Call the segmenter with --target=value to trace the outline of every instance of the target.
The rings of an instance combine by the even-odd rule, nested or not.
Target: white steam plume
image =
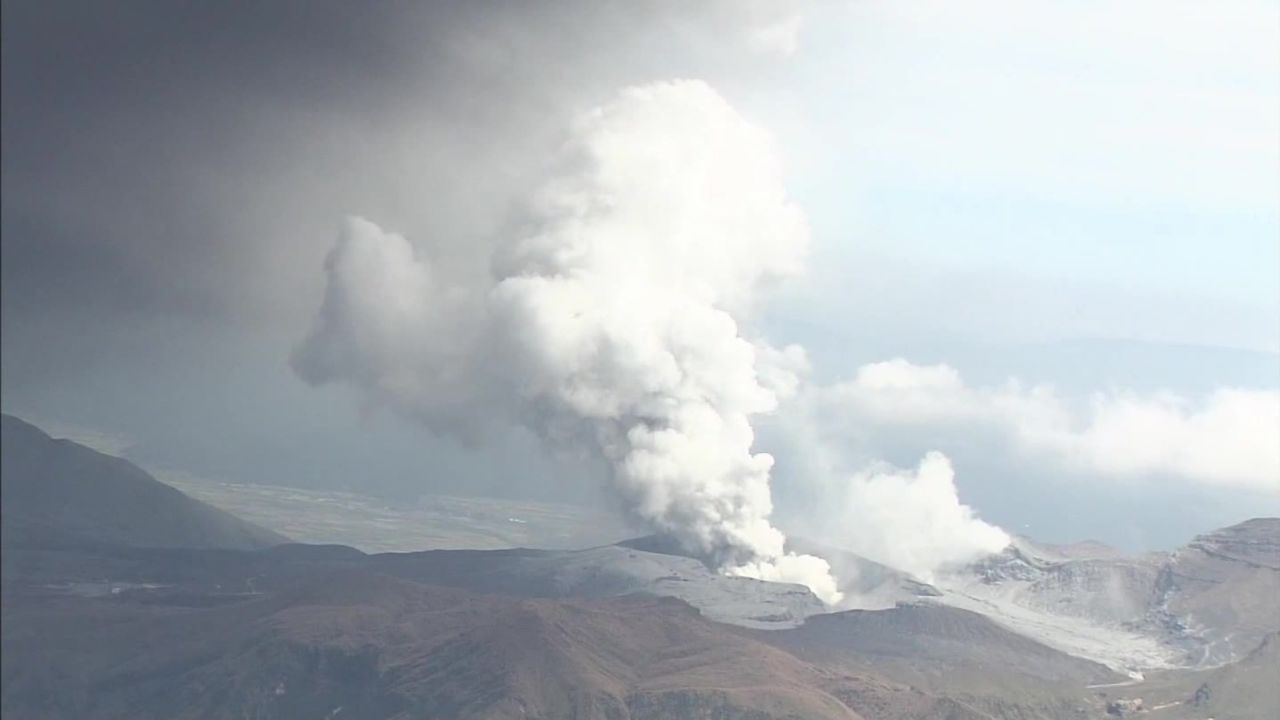
[[[784,553],[784,535],[771,525],[770,455],[753,453],[752,415],[773,411],[779,390],[795,384],[777,358],[789,356],[744,339],[737,324],[761,284],[797,272],[809,238],[803,214],[787,199],[769,139],[701,81],[679,81],[632,88],[577,120],[556,172],[529,200],[525,215],[493,252],[491,275],[481,281],[451,285],[432,263],[417,256],[407,241],[364,220],[351,220],[327,262],[328,289],[316,326],[294,355],[295,369],[311,383],[344,382],[438,430],[479,432],[486,420],[497,417],[522,423],[556,446],[588,447],[609,462],[613,487],[634,515],[730,573],[806,584],[827,603],[840,599],[825,560]]]
[[[807,538],[849,551],[931,582],[939,572],[980,559],[1007,548],[1011,538],[1000,528],[979,518],[974,508],[961,501],[951,460],[939,451],[927,451],[915,469],[901,469],[872,457],[863,445],[875,424],[840,415],[847,408],[835,399],[831,386],[805,384],[765,430],[766,442],[786,458],[789,470],[797,475],[794,490],[800,492],[803,515],[788,514],[792,527],[802,527]],[[837,567],[852,606],[876,605],[879,601],[861,594],[869,588],[856,589],[858,566]],[[892,378],[883,377],[891,387]]]
[[[844,546],[868,557],[931,582],[937,570],[973,561],[1002,550],[1010,543],[1010,538],[1004,531],[977,518],[970,507],[960,502],[954,480],[954,471],[948,458],[938,452],[928,452],[914,471],[880,465],[855,474],[849,481],[840,507],[843,511],[842,525],[848,529],[841,539]]]

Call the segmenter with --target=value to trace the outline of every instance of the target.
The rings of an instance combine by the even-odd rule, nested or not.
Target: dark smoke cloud
[[[143,1],[123,4],[12,2],[4,4],[4,299],[6,308],[25,311],[52,306],[93,307],[102,311],[174,310],[262,320],[308,308],[319,289],[314,277],[326,247],[314,239],[348,211],[375,215],[414,234],[479,234],[490,226],[562,117],[575,108],[588,106],[621,84],[688,72],[715,64],[692,40],[754,17],[747,13],[685,8],[676,3],[494,2],[445,3],[241,2],[196,4]]]

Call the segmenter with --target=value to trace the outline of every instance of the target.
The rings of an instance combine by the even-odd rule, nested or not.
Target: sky
[[[809,227],[803,268],[769,283],[735,319],[752,341],[805,350],[787,371],[799,387],[753,418],[756,448],[773,453],[773,516],[782,529],[803,525],[814,504],[899,509],[831,514],[826,539],[869,548],[934,511],[953,532],[985,542],[987,524],[1057,542],[1091,537],[1135,549],[1168,548],[1211,528],[1280,510],[1280,33],[1280,4],[1273,2],[817,2],[561,2],[351,6],[347,3],[131,3],[119,9],[58,2],[3,3],[3,410],[118,451],[149,469],[231,481],[350,489],[405,499],[431,491],[615,504],[601,461],[548,450],[541,429],[513,420],[479,439],[424,426],[403,403],[381,401],[349,373],[313,387],[290,362],[314,328],[330,282],[324,262],[352,215],[399,235],[463,287],[484,286],[495,237],[505,237],[530,191],[563,174],[554,164],[583,113],[611,106],[621,89],[696,78],[767,139],[780,184]],[[946,534],[918,552],[954,543]]]

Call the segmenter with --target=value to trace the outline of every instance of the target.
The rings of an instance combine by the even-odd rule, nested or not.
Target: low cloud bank
[[[995,387],[970,387],[957,371],[945,365],[915,365],[901,358],[860,367],[854,378],[810,395],[810,400],[853,423],[883,427],[968,427],[995,431],[1014,449],[1037,459],[1116,479],[1169,476],[1204,484],[1266,492],[1280,492],[1280,391],[1224,388],[1197,399],[1171,393],[1140,395],[1122,390],[1099,392],[1080,402],[1065,398],[1048,386],[1025,387],[1014,379]]]

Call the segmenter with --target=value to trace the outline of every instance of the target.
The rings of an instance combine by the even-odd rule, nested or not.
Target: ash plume
[[[761,286],[799,271],[809,237],[803,213],[787,198],[770,140],[705,83],[674,81],[624,89],[613,101],[578,117],[552,171],[491,250],[489,273],[460,273],[368,220],[351,219],[326,263],[328,289],[314,327],[293,357],[294,368],[307,382],[354,385],[370,402],[410,415],[436,430],[481,438],[490,422],[517,422],[531,429],[553,448],[585,449],[609,463],[612,489],[631,514],[727,573],[805,584],[829,604],[841,598],[825,560],[784,552],[785,536],[771,524],[770,455],[753,452],[752,416],[771,412],[795,379],[786,368],[795,355],[747,339],[739,326]]]

